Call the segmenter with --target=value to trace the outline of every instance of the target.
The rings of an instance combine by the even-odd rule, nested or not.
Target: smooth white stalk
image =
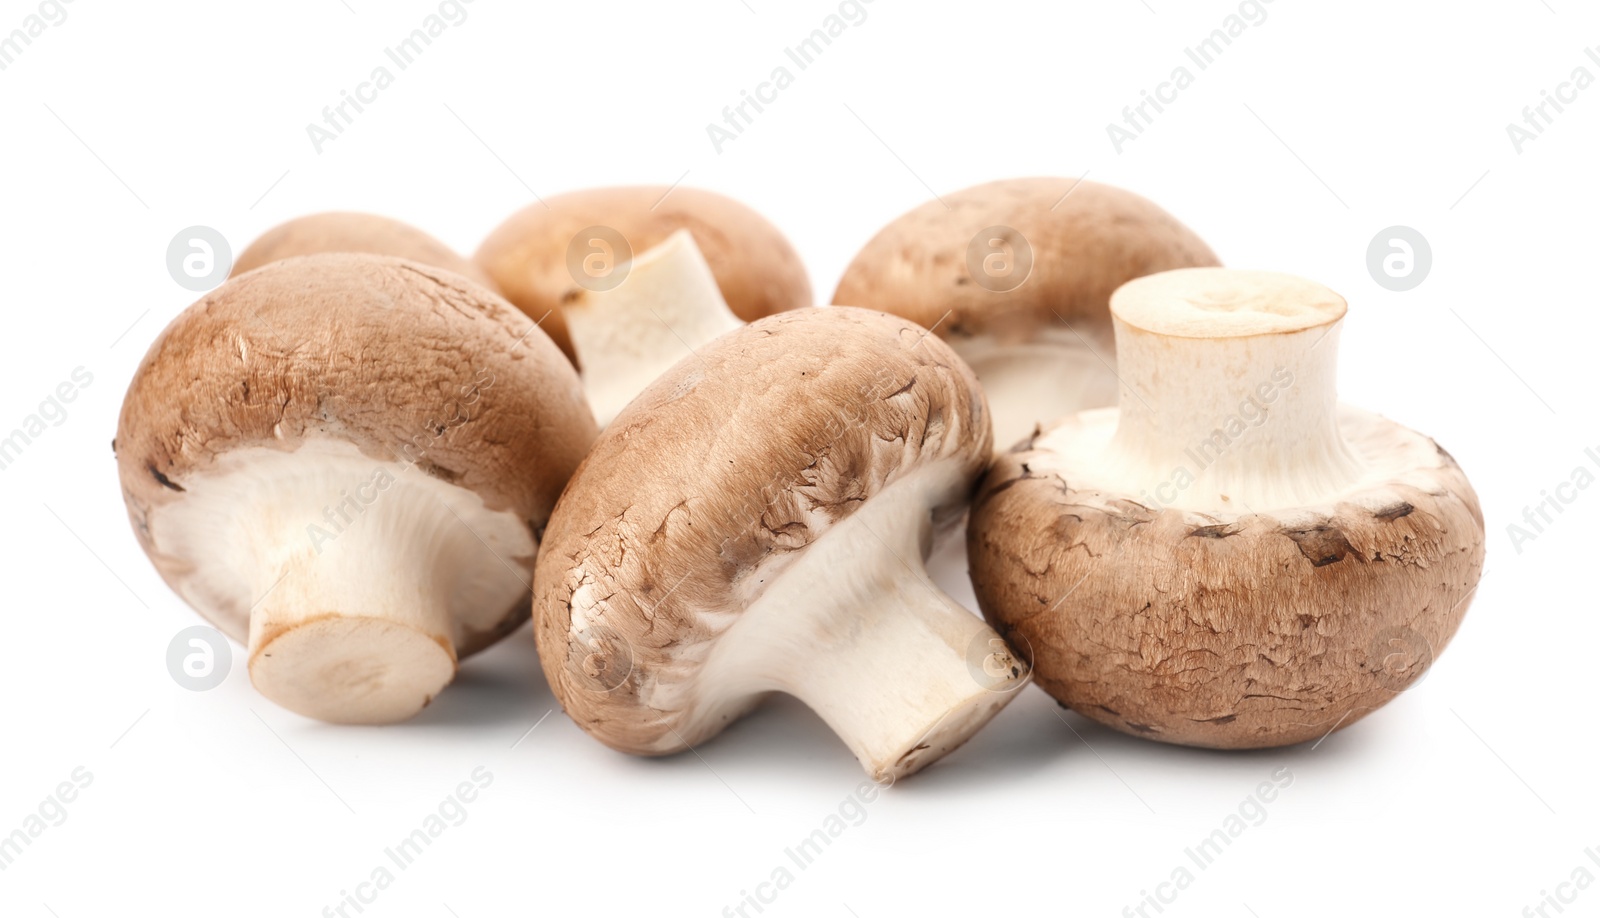
[[[632,259],[623,282],[608,290],[586,290],[562,309],[580,366],[582,381],[596,420],[603,427],[652,380],[717,336],[744,324],[729,310],[710,269],[688,230],[677,230],[663,242]]]
[[[813,709],[842,738],[874,780],[887,780],[913,772],[959,746],[1010,701],[1032,675],[985,622],[938,589],[925,570],[925,556],[931,545],[930,494],[949,488],[955,468],[933,466],[895,484],[825,534],[777,576],[718,643],[694,687],[707,704],[703,718],[713,722],[729,710],[744,710],[752,697],[775,690],[793,694]]]
[[[1310,505],[1360,479],[1364,464],[1340,430],[1337,411],[1336,364],[1338,330],[1346,309],[1344,300],[1327,288],[1290,275],[1201,267],[1153,275],[1125,285],[1111,298],[1122,386],[1115,432],[1098,466],[1106,482],[1165,506],[1201,510],[1232,508],[1242,512]]]
[[[247,639],[250,676],[258,691],[285,708],[328,722],[381,723],[403,720],[424,707],[455,675],[458,646],[475,632],[489,632],[525,590],[529,572],[511,568],[532,558],[537,548],[526,528],[511,513],[489,512],[475,494],[400,463],[369,459],[347,442],[309,441],[294,452],[256,447],[223,455],[212,473],[191,478],[185,498],[154,515],[151,525],[175,556],[193,559],[195,572],[183,582],[185,597],[233,635]]]

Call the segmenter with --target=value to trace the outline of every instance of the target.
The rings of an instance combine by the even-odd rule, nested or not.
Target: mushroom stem
[[[819,630],[814,652],[799,666],[785,667],[785,688],[812,708],[840,736],[875,781],[907,775],[957,748],[1012,698],[1011,692],[1027,682],[1027,669],[990,627],[937,589],[917,563],[917,571],[877,580],[860,599],[872,612],[842,634]],[[824,624],[838,625],[837,609],[818,609]]]
[[[381,520],[362,520],[316,552],[304,538],[292,539],[266,549],[256,573],[256,592],[263,597],[250,615],[249,654],[251,680],[262,694],[286,708],[327,722],[382,723],[404,719],[422,708],[455,676],[456,660],[452,619],[434,555],[446,547],[425,528],[383,526]]]
[[[564,307],[563,314],[578,360],[585,392],[598,422],[603,428],[642,389],[671,366],[717,336],[742,325],[723,299],[712,271],[688,230],[678,230],[664,241],[615,269],[627,271],[620,283],[608,289],[588,288]]]
[[[454,677],[458,653],[468,653],[526,592],[528,572],[513,567],[535,555],[534,540],[513,514],[489,511],[477,495],[402,463],[373,461],[348,444],[313,439],[294,451],[255,447],[227,453],[212,472],[186,478],[186,499],[159,510],[151,522],[175,557],[188,558],[203,575],[186,580],[185,597],[201,607],[219,607],[241,625],[247,615],[249,673],[256,689],[279,705],[309,717],[340,723],[387,723],[405,719],[423,708]]]
[[[875,781],[908,775],[956,748],[999,711],[1031,677],[1025,662],[1014,656],[995,630],[935,586],[923,563],[931,546],[930,489],[945,489],[950,471],[933,467],[888,488],[831,529],[778,577],[794,583],[774,583],[719,645],[704,677],[723,682],[726,690],[716,693],[738,710],[748,706],[750,696],[775,690],[793,694],[814,710],[841,737]],[[714,724],[723,711],[707,717]]]
[[[1112,300],[1121,389],[1116,429],[1101,464],[1111,483],[1153,505],[1199,510],[1233,507],[1245,512],[1311,505],[1359,479],[1363,464],[1338,428],[1335,377],[1338,333],[1345,310],[1344,300],[1324,286],[1274,273],[1185,269],[1145,278],[1121,287]]]

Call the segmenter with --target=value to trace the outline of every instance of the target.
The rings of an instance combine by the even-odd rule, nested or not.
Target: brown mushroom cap
[[[1112,292],[1127,280],[1173,268],[1219,264],[1214,253],[1190,230],[1149,200],[1120,188],[1068,178],[1017,178],[981,184],[926,203],[892,221],[867,243],[845,271],[832,302],[887,311],[937,331],[977,373],[991,405],[997,449],[1006,449],[1044,423],[1081,409],[1111,404],[1116,396],[1115,357],[1108,304]]]
[[[433,579],[451,620],[436,634],[452,662],[492,644],[524,620],[537,533],[597,431],[573,370],[548,339],[508,303],[456,273],[381,255],[331,254],[278,261],[230,280],[181,313],[155,340],[128,387],[114,445],[128,515],[141,545],[169,585],[224,633],[251,645],[253,677],[262,647],[281,635],[259,622],[262,611],[284,602],[297,624],[324,614],[357,614],[316,591],[341,580],[339,571],[317,566],[322,549],[311,526],[350,527],[336,547],[371,539],[384,548],[422,551],[417,565],[458,565]],[[425,539],[399,548],[381,541],[392,527],[403,533],[416,516],[430,514],[471,527],[473,519],[494,521],[479,537],[456,555]],[[340,502],[377,477],[421,501],[414,513],[400,496],[376,501],[381,512],[356,521]],[[381,550],[346,559],[345,585],[376,572],[378,581],[390,576]],[[314,517],[294,500],[316,509],[340,507],[340,516]],[[374,615],[405,599],[377,597]],[[305,712],[340,720],[338,709]],[[390,708],[363,710],[377,720]]]
[[[1482,572],[1485,526],[1477,496],[1453,458],[1430,439],[1375,414],[1337,403],[1334,381],[1336,331],[1347,307],[1339,295],[1307,280],[1265,272],[1196,268],[1145,277],[1120,288],[1112,302],[1125,387],[1121,407],[1083,411],[1048,426],[994,462],[977,494],[967,532],[974,592],[987,619],[1031,657],[1039,684],[1063,704],[1115,729],[1159,741],[1216,748],[1265,748],[1319,738],[1383,705],[1422,675],[1458,628]]]
[[[1421,676],[1458,628],[1483,569],[1485,525],[1475,492],[1451,456],[1434,446],[1437,463],[1424,471],[1434,486],[1394,485],[1351,494],[1336,504],[1291,514],[1205,513],[1145,506],[1125,495],[1108,495],[1049,468],[1052,458],[1030,446],[997,457],[975,500],[967,538],[974,588],[986,617],[1014,647],[1028,649],[1039,685],[1073,711],[1123,732],[1164,742],[1223,749],[1281,746],[1319,738],[1381,707]],[[1370,423],[1374,418],[1349,410],[1351,423]]]
[[[398,257],[458,273],[494,291],[494,283],[483,269],[432,236],[410,225],[388,217],[357,212],[323,212],[295,218],[269,230],[249,245],[237,258],[230,276],[236,276],[266,264],[297,256],[334,253],[363,253]]]
[[[568,268],[569,247],[580,230],[600,225],[619,232],[635,256],[660,243],[678,229],[688,229],[712,269],[723,296],[733,313],[746,322],[811,304],[812,294],[806,271],[793,247],[777,228],[745,204],[716,193],[691,187],[626,186],[587,189],[554,196],[512,214],[484,240],[475,257],[511,302],[535,319],[575,364],[577,359],[560,312],[563,304],[583,291]]]
[[[534,587],[535,619],[543,668],[557,697],[578,725],[615,749],[640,754],[671,754],[713,736],[750,708],[763,692],[762,672],[726,675],[741,666],[761,666],[743,654],[775,637],[748,633],[739,651],[728,640],[776,591],[795,590],[803,607],[822,606],[825,591],[856,588],[921,569],[917,531],[954,525],[991,449],[983,397],[969,369],[940,341],[906,320],[857,309],[806,310],[777,315],[727,333],[656,380],[607,427],[574,477],[549,524]],[[876,499],[929,469],[945,476],[943,485],[906,505],[906,515],[875,530],[886,545],[912,539],[900,560],[857,571],[833,569],[799,587],[782,579]],[[845,604],[818,641],[837,641],[830,654],[874,628],[886,611],[872,603]],[[873,773],[906,773],[948,750],[917,747],[880,761],[857,750]],[[777,655],[795,661],[814,651],[808,633]],[[913,669],[890,693],[916,694],[922,674]],[[851,698],[857,710],[895,704],[884,697]],[[925,599],[909,581],[900,597],[908,603]],[[976,617],[960,609],[955,617],[981,628]],[[870,677],[871,663],[854,668],[856,676]],[[786,610],[779,622],[806,614]],[[931,669],[935,660],[910,661]]]
[[[1121,188],[1072,178],[1037,177],[1000,180],[974,186],[923,204],[890,222],[864,246],[846,269],[831,302],[877,309],[908,318],[952,341],[987,333],[1015,341],[1029,339],[1040,329],[1060,329],[1064,320],[1097,345],[1111,341],[1108,305],[1111,292],[1130,279],[1174,268],[1220,264],[1215,254],[1198,236],[1153,202]],[[981,230],[998,226],[1012,231],[997,236],[1018,251],[1024,244],[1031,253],[1031,269],[1021,284],[1002,290],[1010,281],[988,284],[969,269],[969,250],[988,249],[988,240],[975,239]]]

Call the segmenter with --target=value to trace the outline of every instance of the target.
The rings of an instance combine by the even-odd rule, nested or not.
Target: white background
[[[719,915],[761,884],[862,779],[848,751],[801,705],[781,698],[697,751],[665,760],[628,759],[588,739],[558,710],[518,742],[553,706],[526,630],[464,667],[460,681],[412,723],[384,729],[339,728],[299,719],[255,695],[239,660],[223,686],[202,694],[178,688],[164,665],[168,640],[199,618],[167,590],[136,546],[124,514],[109,444],[125,383],[157,331],[196,297],[167,276],[164,250],[180,228],[205,223],[241,247],[280,220],[321,209],[375,210],[413,222],[467,253],[506,214],[540,196],[597,184],[679,181],[748,201],[793,238],[824,302],[854,251],[886,221],[932,196],[1003,176],[1084,175],[1145,193],[1195,228],[1229,264],[1293,271],[1330,284],[1352,302],[1341,354],[1343,396],[1437,437],[1472,476],[1488,518],[1488,572],[1461,631],[1426,680],[1374,716],[1311,747],[1231,755],[1150,744],[1088,724],[1032,687],[966,747],[879,798],[764,914],[881,918],[918,913],[1120,915],[1184,864],[1197,874],[1166,915],[1266,917],[1365,914],[1518,915],[1572,877],[1600,836],[1594,781],[1597,487],[1518,552],[1506,528],[1600,447],[1594,400],[1596,159],[1600,87],[1590,88],[1519,154],[1505,126],[1570,75],[1600,38],[1600,15],[1574,0],[1496,0],[1479,4],[1278,1],[1120,155],[1105,130],[1237,7],[1229,2],[933,3],[879,0],[720,155],[704,129],[837,7],[817,0],[559,4],[480,0],[319,156],[304,130],[437,6],[427,0],[143,4],[80,0],[0,74],[4,320],[0,427],[9,432],[79,365],[94,375],[67,415],[4,471],[4,629],[0,644],[0,834],[11,832],[79,765],[94,781],[0,877],[0,914],[66,918],[121,914],[312,916],[337,903],[479,765],[494,782],[365,914],[476,918],[515,914]],[[1392,224],[1414,226],[1432,242],[1433,272],[1412,292],[1386,292],[1365,271],[1368,241]],[[1295,781],[1208,870],[1183,857],[1277,768]],[[1565,887],[1571,915],[1600,913],[1600,888]],[[3,0],[0,34],[20,25],[37,3]]]

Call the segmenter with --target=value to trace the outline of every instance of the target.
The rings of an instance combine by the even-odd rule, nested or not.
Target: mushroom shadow
[[[433,701],[405,725],[433,729],[469,730],[529,724],[531,716],[535,717],[557,705],[542,671],[536,649],[532,628],[525,625],[493,646],[463,661],[456,678]]]
[[[1048,709],[1056,704],[1047,694],[1030,685],[1021,689],[1021,694],[962,746],[921,772],[896,784],[896,791],[915,790],[942,792],[964,785],[991,789],[997,782],[1016,781],[1037,774],[1064,757],[1075,754],[1071,744],[1063,743],[1060,734],[1066,732],[1059,721]]]
[[[1244,766],[1323,764],[1350,768],[1365,760],[1393,753],[1380,719],[1365,718],[1318,739],[1285,746],[1250,749],[1218,749],[1181,745],[1151,740],[1118,731],[1083,716],[1044,696],[1044,701],[1057,711],[1040,710],[1040,714],[1049,722],[1033,722],[1033,726],[1049,734],[1053,741],[1064,741],[1068,748],[1083,754],[1094,754],[1113,762],[1140,758],[1170,775],[1229,774],[1237,772]]]

